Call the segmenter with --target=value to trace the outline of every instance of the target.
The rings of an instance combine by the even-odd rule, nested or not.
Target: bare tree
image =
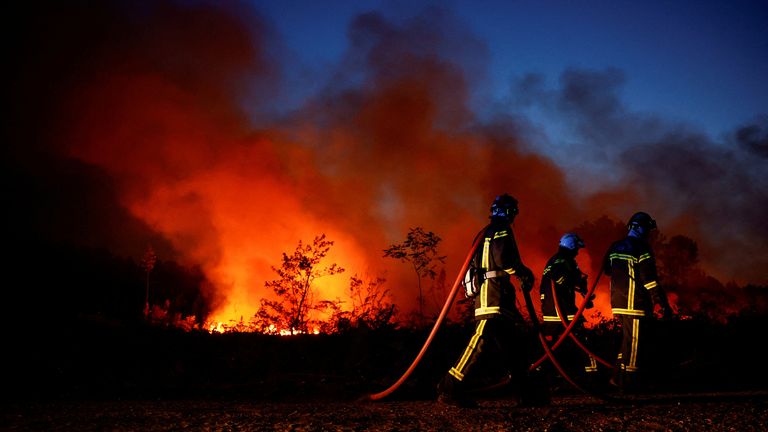
[[[410,229],[405,241],[401,243],[397,243],[384,250],[384,257],[389,257],[410,263],[416,273],[419,293],[418,299],[419,303],[419,317],[424,319],[423,309],[424,301],[421,281],[424,276],[434,280],[436,276],[436,270],[437,262],[444,263],[446,257],[438,255],[437,250],[437,246],[442,239],[431,231],[426,232],[420,227]]]
[[[257,319],[261,324],[262,329],[268,328],[289,330],[291,334],[308,332],[309,316],[310,311],[318,309],[315,303],[313,282],[320,277],[341,273],[345,270],[334,263],[321,268],[319,263],[324,259],[334,242],[326,239],[325,233],[315,237],[312,244],[304,245],[300,240],[294,252],[289,255],[283,252],[282,263],[279,268],[273,266],[272,270],[277,273],[278,279],[265,282],[265,287],[273,289],[278,298],[277,300],[262,299],[260,308],[256,315]]]

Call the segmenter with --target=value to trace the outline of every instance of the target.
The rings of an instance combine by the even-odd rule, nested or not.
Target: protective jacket
[[[524,288],[531,288],[527,284],[532,284],[533,278],[531,271],[522,263],[511,225],[505,220],[494,220],[485,231],[483,240],[478,247],[473,258],[475,266],[484,270],[487,275],[481,286],[480,291],[474,300],[475,314],[475,319],[479,320],[498,316],[519,317],[520,313],[517,309],[515,292],[509,276],[514,275],[523,281]]]
[[[611,276],[611,303],[613,315],[625,315],[642,317],[647,316],[652,317],[654,304],[662,302],[660,290],[658,284],[655,257],[647,241],[628,235],[625,239],[613,243],[606,254],[603,265],[604,274]]]
[[[572,320],[577,310],[575,293],[587,294],[586,277],[579,268],[572,251],[562,248],[549,259],[544,269],[540,285],[541,308],[544,322],[561,322],[558,314],[553,293],[553,285],[557,296],[557,304],[568,321]]]

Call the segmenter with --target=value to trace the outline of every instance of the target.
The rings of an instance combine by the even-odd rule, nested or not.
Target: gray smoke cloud
[[[702,263],[706,270],[723,279],[764,283],[768,282],[768,256],[763,252],[768,240],[768,181],[766,177],[768,141],[765,116],[737,128],[728,136],[717,140],[690,126],[654,114],[633,112],[620,97],[626,72],[613,68],[603,70],[572,69],[564,71],[556,88],[547,87],[542,75],[531,74],[515,81],[511,101],[516,109],[527,110],[534,106],[562,126],[560,139],[551,136],[542,148],[546,151],[556,147],[551,153],[560,166],[570,173],[570,186],[593,205],[597,197],[613,197],[618,201],[604,209],[611,214],[628,216],[635,210],[646,210],[655,215],[664,233],[680,233],[696,239],[702,247]]]

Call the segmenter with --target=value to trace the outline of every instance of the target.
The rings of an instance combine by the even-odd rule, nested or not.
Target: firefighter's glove
[[[522,289],[526,292],[530,292],[534,285],[534,277],[532,271],[526,267],[523,267],[523,269],[519,271],[519,275],[518,276],[521,282]]]
[[[578,292],[583,295],[587,293],[588,289],[588,282],[587,284],[588,277],[585,273],[581,273],[579,279],[579,280],[576,284],[577,292]]]

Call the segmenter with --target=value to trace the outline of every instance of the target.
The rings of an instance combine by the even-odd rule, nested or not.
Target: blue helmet
[[[576,234],[572,233],[567,233],[562,236],[559,242],[559,246],[571,250],[577,250],[585,247],[583,240]]]
[[[657,228],[656,222],[648,213],[642,212],[636,212],[630,219],[628,223],[628,227],[639,226],[647,230],[651,230]]]
[[[645,238],[650,231],[657,228],[656,222],[648,213],[642,212],[636,212],[630,219],[628,223],[629,235],[640,238]]]
[[[500,217],[512,220],[519,213],[517,200],[513,197],[505,193],[496,197],[490,208],[491,218]]]

